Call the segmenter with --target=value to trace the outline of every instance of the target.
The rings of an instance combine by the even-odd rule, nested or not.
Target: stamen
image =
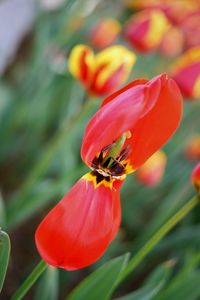
[[[119,161],[122,161],[127,158],[132,151],[132,149],[130,149],[125,153],[123,153],[125,154],[121,156]]]
[[[110,150],[115,144],[115,142],[113,143],[108,145],[104,147],[101,151],[102,153],[108,151],[106,150]]]
[[[127,149],[131,146],[129,145],[128,145],[123,149],[122,150],[120,153],[120,157],[121,156],[127,151],[125,150],[129,150]]]

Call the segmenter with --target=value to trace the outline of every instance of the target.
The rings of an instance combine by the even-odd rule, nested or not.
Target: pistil
[[[126,139],[131,137],[131,135],[130,131],[126,131],[122,136],[118,138],[110,149],[107,153],[103,160],[103,166],[109,159],[109,163],[107,164],[107,168],[109,168],[112,164],[114,159],[120,154],[121,150],[123,147],[126,140]]]

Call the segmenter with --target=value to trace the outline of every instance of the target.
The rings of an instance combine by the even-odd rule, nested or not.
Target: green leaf
[[[199,285],[200,279],[200,271],[195,271],[197,272],[192,272],[188,274],[183,278],[181,276],[181,280],[177,281],[175,285],[173,282],[173,280],[170,286],[157,297],[156,296],[156,300],[160,300],[177,299],[198,300],[200,296],[200,283]]]
[[[116,285],[120,277],[121,272],[123,271],[127,264],[129,256],[129,253],[111,260],[102,266],[91,274],[85,279],[75,288],[67,299],[70,300],[86,300],[84,299],[91,300],[104,300],[108,299]]]
[[[58,269],[53,267],[49,266],[45,272],[39,283],[38,288],[35,295],[34,299],[36,300],[40,299],[45,300],[54,300],[58,299],[58,288],[59,276],[58,278],[59,273]]]
[[[157,267],[150,275],[145,282],[144,286],[141,288],[133,292],[122,297],[115,299],[118,300],[149,300],[154,299],[154,296],[158,294],[158,292],[163,288],[171,273],[173,265],[174,267],[174,263],[173,261],[169,261]]]
[[[0,227],[6,227],[6,215],[5,208],[1,192],[0,193]]]
[[[9,237],[6,232],[0,230],[0,292],[1,292],[5,278],[8,265],[10,254],[10,241]]]
[[[155,285],[151,284],[153,285],[146,286],[134,292],[124,296],[116,299],[117,300],[149,300],[153,299],[154,296],[159,292],[163,285],[162,280],[159,284]]]

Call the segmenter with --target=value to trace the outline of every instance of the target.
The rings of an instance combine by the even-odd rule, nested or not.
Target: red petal
[[[41,223],[37,229],[35,237],[37,248],[41,256],[47,263],[56,267],[61,267],[68,270],[73,270],[85,267],[95,262],[104,252],[116,234],[121,220],[120,197],[120,187],[123,181],[115,181],[113,184],[103,181],[96,186],[95,177],[88,173],[79,180],[73,187],[53,209],[49,213]]]
[[[179,86],[184,96],[188,97],[192,97],[194,96],[193,93],[194,86],[197,79],[200,75],[200,62],[198,62],[184,68],[177,72],[173,77]]]
[[[101,106],[102,107],[106,104],[110,102],[116,98],[116,97],[125,92],[129,89],[133,87],[139,85],[144,84],[149,81],[148,80],[142,79],[139,79],[135,80],[130,83],[124,87],[112,94],[106,98],[105,99],[102,103]]]
[[[139,167],[141,165],[168,140],[177,128],[180,122],[182,114],[182,97],[178,87],[174,80],[169,79],[164,75],[159,77],[162,84],[160,93],[154,106],[144,117],[140,119],[136,125],[131,129],[133,138],[127,141],[131,146],[132,150],[131,157],[129,157],[131,165],[134,169]]]
[[[90,166],[92,161],[96,155],[101,149],[110,144],[123,134],[125,132],[133,128],[140,118],[150,110],[154,104],[160,92],[160,80],[155,79],[145,84],[139,84],[147,81],[141,80],[135,81],[125,87],[112,95],[105,100],[100,108],[90,121],[86,128],[86,129],[82,144],[81,155],[84,162]]]

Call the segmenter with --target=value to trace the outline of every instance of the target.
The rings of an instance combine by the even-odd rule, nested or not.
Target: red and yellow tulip
[[[72,50],[68,62],[69,70],[74,77],[81,81],[81,82],[85,87],[89,94],[94,94],[100,96],[107,95],[115,90],[127,80],[133,66],[136,60],[135,54],[127,49],[123,46],[119,45],[112,46],[105,49],[95,55],[93,51],[90,47],[83,45],[76,45]]]
[[[167,158],[164,152],[160,150],[159,150],[153,154],[141,167],[137,170],[136,175],[139,180],[140,181],[144,184],[148,186],[153,186],[159,183],[161,180],[163,176],[165,170],[167,159]]]
[[[163,35],[167,32],[169,25],[168,21],[164,13],[160,10],[145,10],[135,14],[127,23],[125,27],[124,33],[125,37],[132,46],[141,52],[148,52],[153,50],[157,48],[163,39]]]
[[[197,134],[195,135],[189,139],[186,145],[185,149],[185,153],[188,158],[194,160],[200,160],[200,134]]]
[[[185,47],[188,49],[193,47],[200,46],[200,7],[199,10],[193,13],[187,15],[179,25],[179,26],[183,32],[185,37]]]
[[[199,0],[126,0],[128,6],[138,10],[147,9],[159,9],[163,11],[173,24],[177,24],[182,21],[183,21],[186,16],[199,10],[200,8],[200,4]]]
[[[179,89],[174,81],[164,74],[149,80],[140,79],[134,81],[105,99],[100,108],[89,122],[86,128],[82,143],[81,154],[82,159],[91,171],[83,176],[62,199],[48,214],[42,221],[37,229],[35,237],[37,248],[41,256],[48,264],[70,270],[80,269],[93,263],[102,256],[108,246],[117,234],[121,219],[120,198],[120,188],[127,175],[139,167],[170,138],[179,125],[182,113],[182,99]]]
[[[184,96],[190,99],[193,99],[200,98],[200,47],[196,47],[189,50],[179,58],[177,62],[172,66],[171,71],[173,77],[179,86]]]
[[[192,180],[192,182],[197,191],[200,193],[200,163],[198,163],[194,169],[193,169],[191,178]]]
[[[163,37],[163,38],[160,45],[159,46],[159,50],[163,56],[169,57],[173,57],[177,56],[182,53],[184,46],[184,41],[185,41],[183,32],[177,27],[173,26],[169,26],[169,28],[168,30]]]
[[[121,27],[120,23],[116,20],[111,18],[107,18],[107,19],[102,20],[93,27],[89,35],[89,39],[92,46],[98,49],[101,49],[110,46],[116,39],[120,32],[121,28]]]

